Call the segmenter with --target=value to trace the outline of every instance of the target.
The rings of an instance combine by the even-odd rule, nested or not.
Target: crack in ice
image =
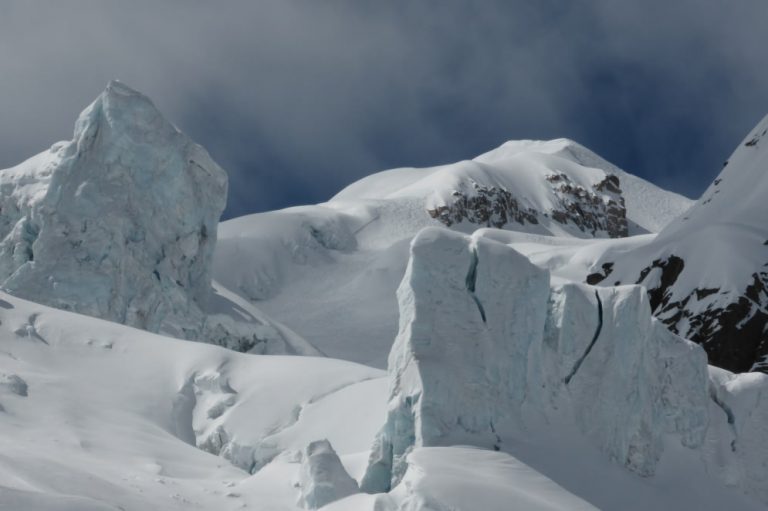
[[[471,258],[469,270],[465,281],[467,290],[468,290],[480,313],[482,319],[485,324],[486,321],[486,315],[482,304],[475,293],[477,274],[477,267],[479,263],[479,259],[477,249],[474,245],[470,248],[471,252]]]
[[[591,351],[599,337],[603,324],[603,308],[601,299],[597,290],[595,290],[595,296],[597,300],[598,310],[598,324],[592,339],[590,343],[583,354],[576,362],[570,373],[564,378],[564,383],[568,385],[577,372],[584,361]]]

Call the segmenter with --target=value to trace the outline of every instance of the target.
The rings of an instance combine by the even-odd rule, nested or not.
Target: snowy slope
[[[521,197],[523,203],[539,212],[550,212],[558,208],[556,193],[546,181],[545,177],[564,172],[573,183],[587,190],[610,174],[618,177],[621,194],[625,201],[626,215],[634,234],[640,232],[657,232],[673,219],[683,213],[693,203],[689,199],[661,189],[646,181],[623,171],[576,142],[566,139],[556,139],[548,141],[510,141],[470,161],[424,169],[406,168],[390,170],[371,175],[350,185],[336,195],[331,201],[341,201],[363,199],[395,199],[411,197],[426,199],[428,209],[451,201],[454,191],[466,189],[470,180],[489,187],[504,187]],[[569,234],[580,235],[576,231],[568,230]],[[553,233],[559,230],[548,227]]]
[[[267,511],[300,510],[301,452],[314,440],[329,439],[348,473],[360,481],[373,437],[385,418],[388,380],[381,371],[328,358],[245,355],[213,346],[172,339],[88,317],[49,308],[3,294],[0,298],[0,406],[0,509],[51,510],[91,510],[254,509]],[[542,431],[519,437],[505,453],[459,447],[427,448],[413,451],[404,482],[387,495],[354,495],[330,505],[328,509],[380,510],[475,509],[479,501],[491,509],[508,509],[505,503],[516,502],[537,509],[616,509],[646,509],[650,506],[720,510],[726,506],[747,510],[763,508],[721,483],[717,474],[704,474],[698,457],[668,449],[655,476],[647,481],[620,469],[582,437]],[[762,458],[754,439],[759,438],[762,416],[750,418],[741,411],[762,394],[766,379],[748,381],[722,372],[722,397],[734,405],[743,435],[738,447],[755,453],[754,464]],[[729,445],[731,430],[720,409],[714,406],[710,445]],[[214,456],[215,439],[225,438],[238,448]],[[737,459],[723,469],[732,476],[742,466]],[[243,469],[245,452],[255,464]]]
[[[768,357],[768,289],[768,227],[765,222],[768,212],[768,180],[765,175],[768,164],[768,116],[747,135],[737,148],[718,177],[689,211],[671,223],[651,241],[627,251],[608,251],[597,260],[589,272],[601,272],[604,265],[611,265],[611,273],[601,284],[640,282],[648,288],[655,315],[665,322],[671,330],[702,344],[707,351],[712,364],[734,371],[766,370]]]
[[[363,460],[384,412],[385,382],[380,371],[349,363],[323,358],[244,355],[218,347],[163,337],[101,320],[52,309],[3,294],[0,300],[0,406],[0,509],[235,509],[247,504],[254,509],[294,509],[297,492],[291,485],[298,468],[294,455],[315,439],[329,438],[353,471],[359,458]],[[282,457],[254,478],[246,470],[264,464],[285,451]],[[215,446],[210,437],[229,439],[220,457],[209,453]],[[14,375],[25,383],[25,392],[18,392],[19,385],[2,385]]]
[[[626,212],[626,227],[632,233],[658,229],[691,204],[687,199],[660,189],[609,164],[575,142],[562,139],[546,142],[510,142],[473,160],[427,169],[396,169],[373,174],[345,188],[328,203],[246,216],[221,223],[213,270],[215,278],[303,336],[328,355],[383,367],[398,326],[395,290],[405,270],[409,240],[423,227],[445,225],[428,211],[454,203],[457,190],[469,197],[478,197],[474,183],[489,190],[511,190],[517,198],[517,211],[535,211],[535,223],[510,221],[503,225],[505,230],[575,238],[608,237],[608,231],[588,229],[578,215],[562,209],[565,201],[604,216],[610,201],[618,201],[616,192],[594,189],[610,175],[618,176]],[[451,228],[468,233],[488,224],[465,221],[451,224]],[[568,213],[562,223],[551,216],[557,211]],[[473,219],[484,218],[482,203]],[[552,182],[551,177],[563,174],[568,178]],[[571,192],[580,189],[581,196],[561,191],[563,187]]]

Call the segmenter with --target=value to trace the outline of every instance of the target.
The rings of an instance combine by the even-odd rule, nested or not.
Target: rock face
[[[386,491],[400,480],[405,468],[404,457],[415,447],[466,444],[498,449],[503,448],[505,440],[541,419],[550,424],[571,424],[611,459],[644,477],[653,474],[663,451],[664,436],[674,434],[685,447],[696,448],[703,442],[708,422],[706,354],[694,344],[673,335],[651,317],[645,290],[639,286],[601,289],[579,284],[550,285],[548,272],[536,266],[508,246],[480,237],[471,238],[445,229],[423,230],[413,241],[408,269],[399,289],[400,329],[389,358],[390,397],[387,421],[375,443],[369,466],[361,487],[368,492]]]
[[[639,283],[647,288],[653,313],[673,332],[701,344],[708,354],[710,363],[734,372],[768,371],[768,227],[764,221],[768,214],[768,179],[764,176],[768,165],[768,116],[750,133],[730,158],[720,175],[686,214],[671,223],[650,243],[616,254],[608,252],[596,261],[588,281],[602,280],[601,285],[619,283]],[[613,269],[609,279],[599,270],[607,265]]]
[[[346,471],[339,458],[328,440],[319,440],[309,444],[303,454],[302,460],[300,486],[301,492],[298,504],[309,510],[318,509],[330,503],[359,492],[358,484]]]
[[[0,174],[0,282],[3,289],[22,298],[152,331],[191,340],[205,340],[243,351],[262,351],[269,343],[284,346],[276,351],[289,351],[277,329],[255,319],[247,323],[222,314],[207,315],[206,308],[212,296],[210,274],[219,218],[226,204],[227,175],[205,151],[167,121],[148,98],[118,82],[111,82],[100,96],[84,110],[76,122],[73,141],[57,143],[50,150]]]
[[[447,227],[465,222],[487,227],[503,228],[513,222],[523,225],[540,223],[540,217],[550,216],[554,220],[564,225],[573,225],[582,232],[594,236],[604,233],[611,237],[623,237],[628,236],[627,212],[618,177],[610,174],[589,189],[575,182],[565,173],[548,174],[545,179],[549,184],[555,199],[553,207],[545,211],[540,211],[532,207],[521,206],[521,201],[512,191],[502,186],[484,186],[472,181],[472,189],[470,193],[454,191],[451,199],[446,205],[439,205],[427,210],[430,216],[437,219]]]

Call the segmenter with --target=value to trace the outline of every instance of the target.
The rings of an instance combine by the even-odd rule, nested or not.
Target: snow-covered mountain
[[[0,174],[0,271],[0,379],[0,509],[65,510],[229,509],[359,511],[666,509],[764,509],[768,502],[768,376],[761,373],[738,374],[707,365],[705,349],[673,332],[694,332],[696,321],[669,320],[670,303],[696,314],[717,309],[691,309],[689,283],[720,281],[718,291],[699,298],[718,297],[720,324],[743,294],[751,301],[742,326],[764,318],[763,295],[742,291],[762,254],[760,209],[763,126],[734,155],[720,180],[695,204],[626,173],[570,140],[509,142],[470,161],[426,169],[394,169],[355,182],[326,203],[247,216],[216,225],[224,203],[226,176],[205,152],[167,122],[147,97],[113,82],[79,119],[73,139]],[[744,251],[729,256],[728,242]]]
[[[441,226],[468,233],[491,224],[511,231],[572,238],[605,238],[622,234],[654,232],[688,208],[692,201],[626,173],[574,142],[562,139],[545,142],[509,142],[470,161],[424,169],[408,168],[383,171],[351,184],[326,203],[251,215],[221,223],[214,263],[214,277],[296,331],[328,355],[383,367],[398,326],[395,290],[404,273],[408,257],[408,243],[424,227]]]
[[[592,269],[596,273],[591,279],[605,285],[637,282],[648,287],[653,313],[674,332],[702,344],[709,356],[710,363],[736,372],[768,370],[768,235],[768,200],[768,181],[766,174],[768,163],[768,116],[751,131],[729,159],[721,173],[688,212],[677,218],[652,240],[630,250],[609,250],[598,259]]]

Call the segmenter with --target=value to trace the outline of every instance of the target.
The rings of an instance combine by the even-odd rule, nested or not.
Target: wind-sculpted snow
[[[292,352],[282,335],[264,321],[206,314],[211,295],[211,268],[218,221],[227,199],[227,175],[205,151],[167,121],[148,98],[118,82],[113,82],[77,119],[73,141],[55,144],[50,150],[0,174],[0,282],[5,290],[27,299],[148,330],[188,339],[209,341],[243,351],[263,351],[266,344],[276,345],[271,352]]]
[[[404,458],[415,447],[466,444],[504,450],[510,439],[541,420],[549,424],[571,424],[614,461],[645,477],[653,474],[662,454],[665,434],[674,434],[685,447],[696,448],[702,444],[707,427],[709,402],[705,354],[699,347],[673,335],[651,317],[646,294],[639,285],[604,290],[580,284],[560,284],[550,287],[549,274],[507,246],[481,237],[474,238],[435,228],[423,230],[412,242],[410,263],[398,292],[400,311],[400,329],[389,358],[390,397],[387,421],[377,438],[362,488],[368,492],[385,491],[398,482],[405,471]]]

